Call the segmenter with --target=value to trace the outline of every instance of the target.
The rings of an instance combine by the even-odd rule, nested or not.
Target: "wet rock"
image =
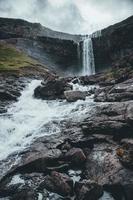
[[[115,85],[112,87],[101,88],[96,91],[95,94],[95,101],[100,102],[119,102],[133,100],[133,79],[130,79],[126,81]]]
[[[111,197],[113,197],[113,200],[120,200],[125,199],[124,189],[122,185],[119,183],[115,183],[117,184],[105,185],[104,184],[104,189],[111,194]],[[112,200],[112,198],[110,199]]]
[[[127,142],[128,141],[124,142],[123,146],[121,148],[117,149],[117,154],[119,157],[119,159],[124,166],[133,170],[133,144],[129,143]]]
[[[87,95],[87,93],[86,92],[78,91],[65,91],[64,93],[65,97],[68,102],[74,102],[78,100],[85,100]]]
[[[43,85],[36,88],[34,92],[34,96],[37,98],[45,99],[49,100],[60,99],[64,98],[64,91],[69,90],[73,89],[72,88],[72,86],[71,86],[67,83],[65,79],[54,79],[50,81],[49,81],[44,85],[43,83]]]
[[[66,175],[53,171],[51,174],[52,175],[47,175],[42,183],[40,184],[39,189],[45,188],[50,191],[54,193],[56,193],[62,196],[71,196],[73,192],[73,183],[72,179],[71,179]]]
[[[103,194],[103,190],[102,186],[101,186],[94,182],[86,180],[85,180],[81,182],[76,182],[75,185],[75,189],[76,199],[79,200],[98,200]]]
[[[109,27],[104,29],[101,31],[101,35],[98,37],[94,37],[93,40],[93,46],[95,58],[95,63],[97,67],[97,71],[101,71],[101,67],[103,70],[108,68],[113,63],[117,64],[119,59],[120,59],[125,55],[132,53],[133,43],[133,37],[132,33],[133,29],[133,18],[132,16],[127,19],[121,22]],[[127,67],[128,63],[129,63],[128,60],[124,60],[126,61],[122,64]]]
[[[82,149],[78,148],[72,148],[72,149],[68,151],[65,155],[65,159],[69,161],[70,162],[72,162],[70,163],[76,166],[78,165],[78,166],[83,164],[86,160],[86,157]]]
[[[124,137],[128,137],[132,136],[132,129],[133,131],[132,124],[133,120],[132,113],[133,102],[131,101],[129,102],[104,104],[97,107],[96,106],[95,113],[95,114],[87,119],[85,119],[81,126],[84,134],[101,134],[112,135],[117,138],[118,137],[122,138]]]
[[[7,91],[0,91],[0,100],[3,101],[16,101],[17,99],[17,97],[9,92]]]
[[[24,181],[25,180],[20,178],[20,175],[16,175],[11,177],[10,176],[6,178],[6,180],[1,183],[0,186],[0,197],[3,197],[4,198],[8,196],[11,197],[9,198],[13,200],[22,199],[29,200],[34,199],[32,200],[37,200],[37,193],[35,191],[35,186],[34,184],[34,189],[31,189],[30,184],[28,184]],[[30,181],[30,180],[31,179],[27,180]],[[32,186],[33,188],[33,185]]]
[[[114,144],[112,140],[112,145],[111,143],[95,144],[93,149],[90,152],[87,157],[87,159],[85,165],[85,169],[83,173],[83,177],[84,179],[96,181],[99,185],[115,185],[119,183],[119,184],[123,185],[132,184],[133,182],[133,178],[132,180],[133,175],[133,171],[130,170],[124,167],[121,162],[120,162],[116,152],[119,146],[114,142]]]
[[[95,74],[97,75],[85,76],[80,76],[79,79],[81,84],[84,85],[93,85],[98,84],[101,80],[101,74],[99,73]]]
[[[11,198],[11,200],[19,200],[17,199],[22,200],[38,200],[38,195],[34,192],[35,191],[30,188],[26,187],[27,188],[22,189],[19,191],[15,192],[15,193]]]
[[[124,193],[125,195],[125,199],[128,200],[132,200],[133,196],[133,184],[128,184],[124,186],[123,187]]]
[[[37,153],[37,148],[36,150],[36,151],[31,148],[30,151],[28,151],[19,156],[21,156],[21,157],[20,161],[15,165],[8,170],[3,178],[7,177],[15,173],[33,173],[35,172],[40,173],[48,171],[49,168],[53,168],[58,166],[58,168],[61,164],[58,163],[58,161],[62,155],[61,151],[57,149],[54,149],[50,150],[46,148],[38,147],[40,149]]]

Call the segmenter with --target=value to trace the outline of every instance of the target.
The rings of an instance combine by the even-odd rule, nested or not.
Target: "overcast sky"
[[[88,34],[97,30],[105,27],[120,21],[124,19],[133,14],[133,0],[0,0],[0,17],[9,17],[25,19],[34,22],[39,22],[44,25],[55,30],[72,33],[78,33]]]

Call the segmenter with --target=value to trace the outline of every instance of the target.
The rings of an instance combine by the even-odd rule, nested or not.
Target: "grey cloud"
[[[39,22],[45,26],[57,30],[65,32],[74,33],[89,33],[93,31],[97,30],[121,20],[133,14],[133,0],[52,0],[13,0],[0,0],[0,16],[4,17],[8,17],[21,18],[34,22]],[[90,12],[86,13],[84,11],[87,6],[92,6],[92,12],[94,8],[95,15],[93,17]]]

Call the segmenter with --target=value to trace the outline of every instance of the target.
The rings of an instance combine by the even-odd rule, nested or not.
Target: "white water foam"
[[[42,82],[34,79],[27,87],[22,93],[22,94],[18,101],[11,106],[6,114],[0,117],[0,160],[4,159],[12,153],[16,153],[21,151],[30,145],[32,141],[44,135],[57,134],[60,132],[60,121],[66,119],[68,120],[71,119],[79,121],[83,119],[86,113],[92,113],[88,110],[93,109],[93,97],[87,97],[85,102],[80,100],[76,102],[72,103],[67,103],[65,100],[61,101],[57,100],[53,101],[46,101],[33,98],[34,89]],[[79,88],[81,91],[81,86]]]

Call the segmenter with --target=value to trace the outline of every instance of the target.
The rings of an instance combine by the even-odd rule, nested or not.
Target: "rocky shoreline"
[[[5,172],[1,174],[0,189],[0,198],[16,200],[19,199],[25,200],[48,199],[52,200],[67,199],[84,200],[88,199],[92,200],[103,199],[105,194],[112,196],[112,199],[127,200],[131,200],[133,195],[133,143],[132,126],[133,116],[132,112],[133,108],[132,90],[133,78],[119,83],[115,83],[111,86],[102,86],[103,74],[90,77],[78,77],[77,80],[82,80],[81,83],[85,85],[92,83],[99,83],[99,88],[93,90],[95,103],[95,107],[91,116],[86,116],[84,120],[80,122],[65,121],[60,122],[61,128],[61,132],[57,135],[46,136],[39,138],[27,149],[19,155],[19,160],[11,168],[7,168],[14,162],[15,155],[12,155],[1,163],[1,172],[3,164]],[[44,90],[48,95],[48,99],[50,97],[62,99],[62,95],[66,89],[71,89],[71,87],[68,88],[69,82],[74,78],[58,78],[57,76],[46,73],[45,72],[42,78],[42,70],[41,75],[37,75],[39,79],[45,79],[41,87],[48,88]],[[20,95],[20,91],[25,87],[25,83],[30,80],[31,77],[27,75],[27,78],[22,76],[10,79],[5,79],[5,74],[1,74],[1,83],[9,89],[9,83],[12,87],[10,91],[10,96],[4,95],[8,102],[12,102]],[[10,98],[14,93],[16,98]],[[76,83],[76,77],[72,82]],[[13,87],[15,83],[17,87]],[[61,90],[57,90],[57,88],[61,88]],[[35,79],[34,74],[32,78]]]

